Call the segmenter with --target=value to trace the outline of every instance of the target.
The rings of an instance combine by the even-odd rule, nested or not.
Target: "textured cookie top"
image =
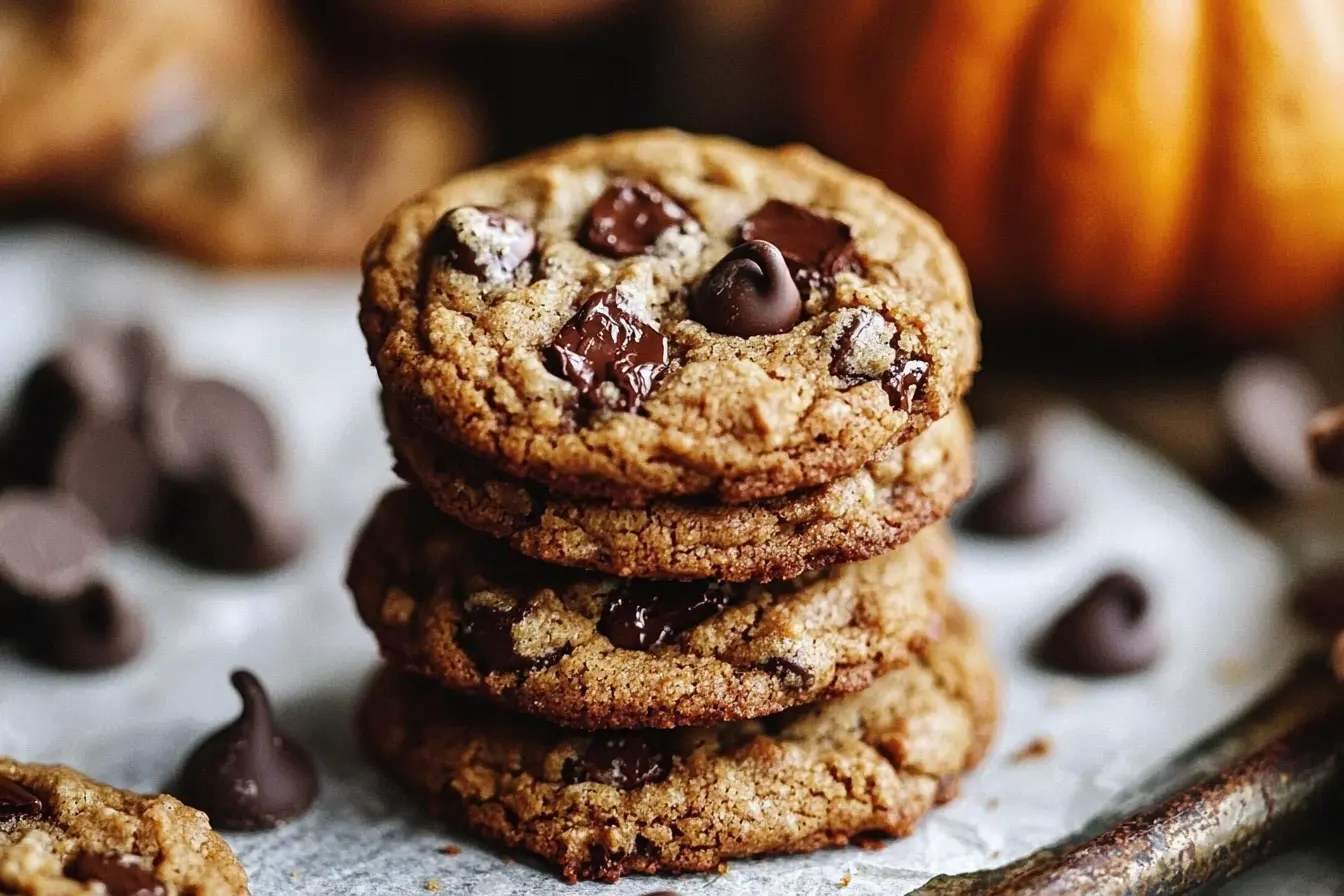
[[[142,796],[100,784],[71,769],[60,766],[24,764],[0,756],[0,892],[22,896],[103,896],[126,893],[166,896],[248,896],[247,877],[226,843],[210,829],[207,816],[169,796]]]
[[[361,324],[386,390],[412,410],[419,425],[513,473],[566,491],[640,503],[656,495],[713,493],[733,503],[776,495],[852,472],[889,441],[908,439],[954,408],[978,362],[978,328],[961,262],[933,222],[879,184],[799,146],[767,151],[728,140],[661,131],[585,139],[455,179],[401,207],[365,250]]]
[[[428,682],[384,670],[362,703],[361,728],[373,754],[446,820],[511,846],[522,846],[559,865],[566,877],[614,880],[624,872],[707,871],[729,858],[775,852],[799,852],[842,844],[859,835],[907,835],[930,808],[955,796],[958,776],[977,762],[989,742],[996,715],[996,685],[986,652],[958,607],[947,607],[948,634],[913,665],[890,673],[860,693],[756,721],[665,731],[574,732],[520,716],[487,711]]]
[[[941,631],[940,606],[951,541],[943,528],[930,528],[903,549],[867,562],[841,565],[771,585],[730,584],[712,581],[648,582],[584,573],[532,561],[438,513],[420,494],[405,488],[385,496],[355,548],[348,579],[363,619],[374,630],[389,660],[462,691],[483,694],[524,711],[582,728],[683,726],[757,717],[861,688],[879,674],[905,663]]]
[[[385,415],[402,474],[422,487],[443,511],[473,527],[509,541],[520,553],[549,562],[643,579],[688,578],[765,581],[786,578],[833,563],[868,559],[903,543],[922,528],[945,517],[970,488],[973,476],[972,422],[964,409],[958,409],[909,442],[885,447],[857,472],[792,494],[746,504],[709,504],[694,498],[661,498],[641,507],[621,507],[599,498],[575,498],[497,471],[413,425],[393,404],[385,403]]]

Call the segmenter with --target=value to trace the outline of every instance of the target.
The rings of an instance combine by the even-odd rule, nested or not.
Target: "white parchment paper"
[[[113,784],[151,791],[160,790],[195,739],[238,712],[226,677],[235,666],[254,668],[272,692],[284,725],[314,752],[323,767],[323,792],[314,812],[279,832],[231,837],[258,894],[423,894],[429,881],[452,894],[597,893],[625,896],[673,886],[681,894],[827,893],[848,876],[848,894],[905,893],[932,875],[1001,864],[1069,833],[1104,808],[1118,790],[1238,712],[1290,666],[1301,642],[1281,612],[1283,565],[1271,546],[1208,501],[1159,459],[1078,413],[1055,414],[1045,432],[1052,469],[1077,492],[1079,512],[1067,531],[1022,547],[963,539],[955,576],[956,591],[983,619],[1003,673],[1003,720],[996,747],[954,803],[933,813],[914,836],[876,852],[849,849],[802,857],[732,862],[726,875],[569,886],[523,856],[504,857],[427,819],[361,762],[351,731],[351,707],[377,655],[341,584],[354,530],[392,477],[375,406],[375,385],[355,323],[355,277],[215,276],[95,238],[54,230],[0,237],[0,382],[6,403],[20,375],[78,314],[156,321],[183,368],[228,376],[265,398],[283,434],[297,500],[312,525],[312,546],[294,567],[260,579],[202,576],[136,547],[116,549],[111,575],[143,606],[152,625],[152,648],[127,668],[88,677],[45,672],[0,652],[0,752],[28,760],[67,762]],[[1024,646],[1065,600],[1112,564],[1134,569],[1152,584],[1169,642],[1163,663],[1145,676],[1105,683],[1077,683],[1034,670],[1024,660]],[[1050,739],[1048,756],[1015,762],[1012,755],[1036,736]],[[989,437],[981,457],[991,469],[998,451]],[[459,856],[438,853],[447,842],[462,846]]]

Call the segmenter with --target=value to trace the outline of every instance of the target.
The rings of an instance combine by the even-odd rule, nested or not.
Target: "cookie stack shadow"
[[[978,330],[961,266],[933,224],[881,186],[801,148],[765,152],[730,141],[657,131],[585,141],[458,179],[403,206],[367,249],[360,320],[383,385],[383,411],[402,486],[382,498],[355,544],[347,582],[387,661],[361,703],[360,732],[371,755],[437,815],[465,830],[552,861],[567,879],[615,880],[627,872],[712,871],[731,858],[810,850],[909,834],[931,808],[950,799],[986,749],[997,716],[995,675],[969,615],[947,594],[953,539],[944,519],[971,487],[974,436],[962,402],[978,357]],[[741,281],[744,258],[763,279]],[[781,292],[799,304],[779,315]]]

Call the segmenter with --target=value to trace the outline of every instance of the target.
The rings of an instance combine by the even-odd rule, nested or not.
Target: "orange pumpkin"
[[[804,128],[822,149],[886,180],[941,221],[967,261],[980,293],[991,302],[1050,299],[1105,324],[1135,328],[1186,318],[1241,332],[1289,325],[1333,301],[1344,284],[1344,0],[797,0],[787,57]]]

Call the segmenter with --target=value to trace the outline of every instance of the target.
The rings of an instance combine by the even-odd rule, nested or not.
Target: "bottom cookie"
[[[564,878],[614,881],[627,872],[709,871],[731,858],[773,853],[796,853],[845,844],[859,835],[907,835],[929,809],[954,797],[959,776],[979,761],[990,739],[996,715],[996,685],[988,655],[963,610],[948,607],[946,636],[913,665],[885,675],[862,693],[754,721],[667,731],[576,732],[534,719],[492,710],[422,679],[387,669],[377,675],[364,699],[358,720],[370,754],[443,819],[511,847],[522,847],[558,865]]]
[[[0,756],[0,893],[22,896],[70,896],[132,894],[212,896],[248,896],[247,876],[226,843],[211,830],[207,816],[169,796],[142,796],[95,782],[64,766],[23,764]]]

